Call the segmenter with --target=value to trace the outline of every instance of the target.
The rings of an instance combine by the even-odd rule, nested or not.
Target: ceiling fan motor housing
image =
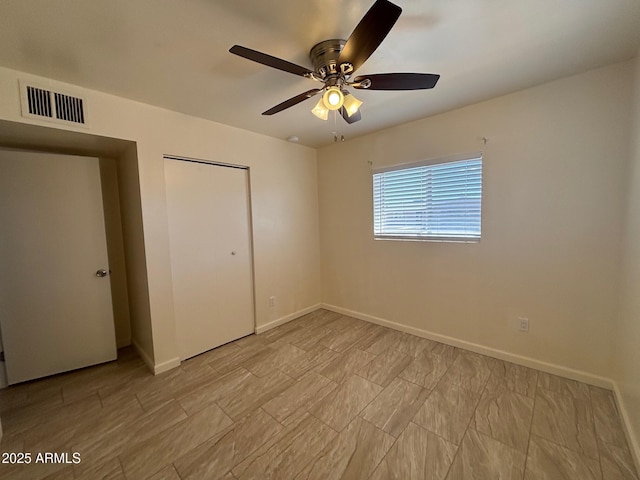
[[[349,64],[338,65],[337,61],[341,51],[346,43],[346,41],[341,39],[331,39],[320,42],[312,48],[309,55],[314,67],[317,76],[323,80],[333,77],[341,77],[345,78],[353,72],[353,67]]]

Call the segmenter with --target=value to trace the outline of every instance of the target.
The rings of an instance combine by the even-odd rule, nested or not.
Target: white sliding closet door
[[[176,331],[181,359],[186,359],[238,338],[254,332],[253,286],[249,206],[248,175],[247,169],[165,158],[165,172]]]

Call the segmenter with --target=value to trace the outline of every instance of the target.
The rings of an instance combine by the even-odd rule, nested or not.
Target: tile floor
[[[260,335],[249,336],[184,362],[178,369],[153,377],[132,350],[125,348],[115,362],[0,390],[0,410],[5,434],[0,446],[2,452],[31,452],[33,464],[25,465],[0,464],[0,479],[108,479],[112,480],[261,479],[372,479],[376,480],[453,479],[605,479],[638,480],[611,392],[409,335],[323,310],[318,311]],[[34,463],[37,454],[47,452],[79,452],[81,463]]]

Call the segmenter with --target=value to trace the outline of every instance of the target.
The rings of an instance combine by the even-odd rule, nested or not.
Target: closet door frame
[[[165,167],[165,183],[167,187],[167,212],[169,228],[170,249],[175,247],[171,245],[172,237],[172,208],[170,196],[171,194],[169,182],[173,180],[167,177],[167,162],[180,162],[210,166],[216,168],[226,168],[244,171],[244,190],[246,197],[247,246],[249,285],[250,293],[247,299],[250,303],[251,319],[250,331],[244,331],[241,335],[234,338],[227,338],[222,342],[215,342],[207,347],[192,349],[187,348],[180,342],[184,337],[178,330],[185,325],[178,323],[185,320],[180,318],[181,312],[178,303],[182,300],[176,297],[177,287],[174,266],[176,252],[172,252],[172,277],[174,296],[174,307],[176,326],[176,333],[181,361],[236,339],[256,332],[254,257],[253,248],[253,228],[251,201],[250,169],[246,166],[221,162],[203,160],[171,155],[164,155]],[[222,254],[235,258],[236,252],[231,250]],[[174,211],[174,221],[176,215]]]

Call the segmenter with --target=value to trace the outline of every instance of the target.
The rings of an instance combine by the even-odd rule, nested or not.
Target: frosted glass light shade
[[[328,114],[329,110],[325,106],[323,98],[320,98],[318,102],[314,108],[311,111],[315,116],[321,119],[326,121],[328,118]]]
[[[363,102],[354,97],[352,94],[347,93],[344,97],[343,105],[349,117],[356,113],[360,107],[363,103]]]
[[[322,98],[324,102],[325,107],[330,110],[338,110],[343,105],[344,99],[344,95],[338,87],[333,86],[328,88],[324,94]]]

